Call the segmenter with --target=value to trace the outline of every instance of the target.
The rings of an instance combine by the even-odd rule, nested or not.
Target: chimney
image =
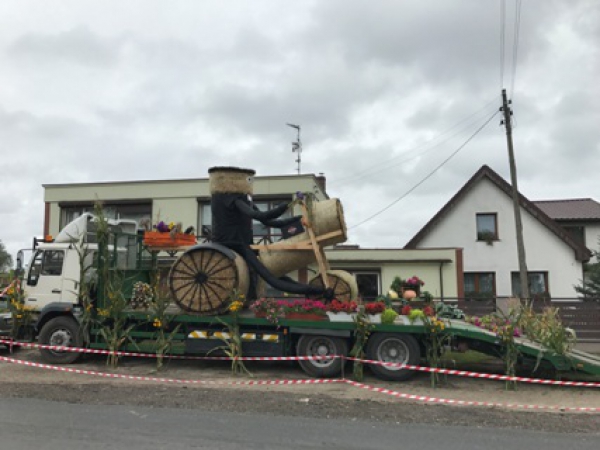
[[[326,194],[326,178],[324,175],[324,173],[319,173],[319,175],[315,177],[316,179],[317,184],[322,191],[322,192]]]

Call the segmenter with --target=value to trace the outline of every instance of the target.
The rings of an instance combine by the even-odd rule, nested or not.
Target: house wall
[[[600,252],[600,224],[585,224],[585,242],[587,247],[591,250],[598,252]],[[590,262],[595,262],[600,261],[597,257],[593,257]]]
[[[152,219],[155,223],[159,220],[181,222],[184,229],[191,225],[196,227],[198,219],[198,199],[204,198],[208,200],[210,196],[208,178],[202,179],[135,181],[129,182],[95,183],[44,185],[44,200],[49,206],[49,213],[48,223],[44,225],[48,233],[54,236],[60,231],[60,202],[71,202],[92,203],[98,200],[107,202],[114,201],[152,200]],[[318,199],[324,199],[328,197],[320,188],[314,175],[309,174],[296,176],[255,177],[254,182],[254,193],[255,197],[279,195],[291,198],[297,191],[314,193]]]
[[[393,281],[396,276],[405,279],[415,275],[422,279],[425,283],[422,289],[431,293],[437,299],[454,299],[459,297],[459,280],[463,278],[460,269],[462,261],[460,251],[454,248],[446,248],[414,250],[386,249],[334,249],[325,250],[328,261],[333,269],[353,271],[362,270],[379,270],[381,279],[381,293],[384,294],[388,292]]]
[[[474,186],[422,240],[419,244],[419,248],[437,247],[444,246],[464,248],[464,272],[496,272],[496,296],[511,296],[511,272],[519,271],[512,199],[499,189],[490,180],[484,178]],[[576,293],[573,287],[582,277],[582,264],[575,259],[574,251],[559,238],[526,211],[521,209],[528,272],[541,271],[548,271],[549,291],[552,297],[559,298],[575,297]],[[476,213],[496,213],[499,240],[490,245],[482,241],[477,241],[476,220]]]

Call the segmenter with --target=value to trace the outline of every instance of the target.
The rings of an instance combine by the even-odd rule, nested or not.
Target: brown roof
[[[579,220],[584,221],[592,220],[593,221],[600,220],[600,203],[590,198],[580,198],[578,199],[552,200],[533,201],[533,203],[545,213],[554,220],[570,220],[575,221]]]
[[[468,192],[482,179],[487,178],[508,196],[512,197],[512,186],[507,182],[487,165],[483,165],[467,182],[430,220],[404,247],[406,249],[415,249],[419,243],[450,211],[455,205],[459,203]],[[532,202],[519,193],[519,201],[522,208],[528,212],[536,219],[574,250],[576,259],[580,261],[586,262],[591,258],[591,253],[589,249],[574,240],[564,229]]]

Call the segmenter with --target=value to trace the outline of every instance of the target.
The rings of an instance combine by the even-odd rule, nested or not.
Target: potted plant
[[[355,301],[341,301],[334,299],[327,307],[326,313],[330,321],[335,322],[352,322],[354,317],[355,317],[358,306]]]
[[[493,241],[497,240],[496,235],[494,232],[487,230],[485,231],[478,232],[478,233],[477,237],[479,241],[485,241],[487,245],[493,245]]]
[[[381,316],[381,323],[384,324],[393,324],[395,320],[398,316],[397,312],[390,308],[386,308],[382,313]]]
[[[381,323],[381,313],[386,309],[384,301],[377,301],[375,302],[367,303],[365,306],[365,311],[371,323]]]

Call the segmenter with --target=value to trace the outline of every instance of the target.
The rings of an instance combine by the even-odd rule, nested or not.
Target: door
[[[65,256],[65,250],[43,249],[39,249],[34,255],[29,269],[25,287],[25,301],[27,306],[31,306],[38,310],[53,302],[64,301],[63,290],[63,271]]]

